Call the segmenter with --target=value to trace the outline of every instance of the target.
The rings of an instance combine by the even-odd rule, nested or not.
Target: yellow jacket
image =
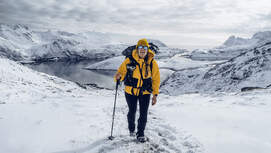
[[[148,65],[149,65],[147,69],[148,70],[148,74],[149,75],[145,76],[146,72],[146,64],[144,60],[144,59],[139,58],[138,54],[136,49],[134,49],[132,53],[132,57],[140,64],[135,66],[137,67],[136,68],[133,73],[133,78],[134,78],[138,79],[137,86],[137,88],[134,88],[130,86],[125,86],[125,92],[129,94],[133,95],[133,93],[138,96],[139,94],[140,86],[141,88],[143,84],[143,80],[142,80],[139,68],[139,65],[142,70],[143,79],[152,78],[152,95],[159,94],[160,80],[160,74],[158,65],[156,61],[156,60],[153,59],[155,54],[154,53],[154,52],[149,49],[148,52],[148,62],[147,60]],[[129,64],[131,62],[129,58],[126,58],[122,64],[120,66],[117,72],[121,74],[121,81],[123,81],[126,75],[127,71],[127,64]],[[151,94],[151,93],[147,91],[143,91],[143,95],[147,94]],[[150,64],[152,60],[152,70],[151,72]],[[133,88],[133,92],[132,94],[132,90]]]

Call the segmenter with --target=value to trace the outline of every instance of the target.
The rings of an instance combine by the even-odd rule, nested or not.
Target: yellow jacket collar
[[[148,49],[148,55],[147,53],[148,59],[148,61],[146,62],[150,63],[150,61],[154,58],[155,54],[152,50]],[[137,49],[134,49],[132,53],[133,58],[137,61],[139,61],[140,60]]]

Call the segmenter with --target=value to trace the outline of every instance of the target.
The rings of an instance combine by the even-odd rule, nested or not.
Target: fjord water
[[[37,71],[52,75],[71,81],[76,82],[82,85],[92,85],[103,88],[114,89],[115,84],[113,80],[113,77],[115,73],[115,71],[109,70],[111,71],[105,70],[91,70],[83,69],[88,66],[101,60],[86,60],[84,61],[77,62],[63,61],[59,61],[49,62],[30,64],[26,64],[28,67]]]

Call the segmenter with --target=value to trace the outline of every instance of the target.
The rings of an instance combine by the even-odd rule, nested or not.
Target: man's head
[[[149,45],[146,39],[143,39],[139,40],[136,47],[138,52],[139,57],[141,58],[145,58],[146,54],[147,55],[149,47]]]

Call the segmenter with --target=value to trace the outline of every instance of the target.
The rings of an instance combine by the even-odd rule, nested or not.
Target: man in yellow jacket
[[[157,62],[154,58],[155,53],[149,49],[149,45],[146,39],[142,39],[137,42],[136,49],[132,50],[132,55],[126,58],[119,68],[115,76],[116,80],[124,81],[125,87],[125,96],[129,109],[127,117],[128,121],[128,126],[131,136],[135,136],[135,118],[137,107],[137,101],[139,101],[140,115],[138,121],[137,131],[136,135],[139,142],[145,142],[146,140],[144,133],[145,128],[147,120],[148,109],[150,101],[150,95],[153,94],[152,99],[152,105],[155,105],[157,101],[157,97],[159,93],[160,79],[160,74]]]

